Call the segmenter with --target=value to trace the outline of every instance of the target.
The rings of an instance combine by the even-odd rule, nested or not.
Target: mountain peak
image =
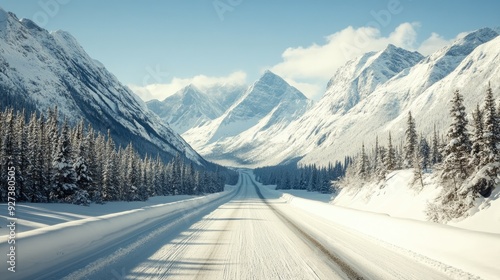
[[[8,19],[9,17],[9,13],[4,10],[0,7],[0,32],[5,31],[7,29]]]
[[[266,70],[263,75],[259,78],[249,90],[249,93],[253,93],[257,92],[261,94],[267,95],[271,94],[277,96],[291,95],[293,98],[302,99],[308,99],[305,95],[286,81],[283,78],[269,70]]]
[[[20,21],[22,25],[29,29],[33,29],[39,31],[43,31],[43,29],[36,24],[36,23],[31,20],[26,18],[22,18]]]
[[[423,57],[419,52],[415,51],[410,51],[406,49],[396,46],[392,44],[388,44],[385,49],[380,52],[381,53],[401,53],[405,55],[416,55],[421,57],[422,59]]]
[[[263,74],[259,79],[257,82],[260,82],[273,83],[277,81],[283,80],[284,81],[282,78],[269,70],[266,70]]]
[[[194,93],[192,92],[201,93],[201,91],[198,87],[191,83],[192,84],[189,84],[179,91],[182,92],[183,94]]]
[[[462,38],[456,40],[446,51],[445,55],[450,56],[465,56],[471,53],[477,46],[489,41],[494,38],[498,36],[498,33],[490,28],[483,28],[478,30],[471,32]]]
[[[7,10],[6,12],[4,9],[0,7],[0,21],[1,21],[8,16]]]
[[[323,98],[318,105],[328,108],[329,113],[345,113],[363,99],[370,95],[378,86],[384,83],[405,69],[412,67],[423,59],[423,56],[417,52],[412,52],[389,44],[385,49],[378,52],[371,52],[367,53],[362,56],[347,62],[344,66],[338,69],[327,85],[327,90]]]
[[[396,47],[396,46],[392,44],[388,44],[385,49],[384,51],[392,51],[397,49],[401,49],[402,48]]]

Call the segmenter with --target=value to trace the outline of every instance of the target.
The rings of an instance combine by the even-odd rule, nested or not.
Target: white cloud
[[[145,101],[148,101],[154,99],[163,100],[189,84],[193,84],[201,89],[223,84],[242,85],[246,84],[246,80],[247,76],[245,72],[241,71],[236,71],[227,76],[219,77],[212,77],[204,75],[199,75],[188,78],[178,78],[176,77],[172,78],[170,82],[166,84],[152,84],[141,86],[131,84],[127,86],[141,98]]]
[[[283,62],[272,67],[271,71],[290,79],[307,79],[314,78],[328,79],[334,74],[336,69],[345,64],[345,62],[361,55],[367,52],[379,50],[384,48],[390,43],[408,49],[415,49],[416,35],[415,27],[418,25],[414,23],[403,23],[396,28],[388,37],[383,37],[378,29],[371,27],[363,27],[356,29],[352,27],[348,27],[340,31],[326,37],[326,43],[321,45],[315,44],[308,47],[287,48],[282,54]]]

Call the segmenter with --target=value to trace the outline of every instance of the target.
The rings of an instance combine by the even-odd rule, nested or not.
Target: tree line
[[[335,164],[330,163],[326,166],[318,166],[315,164],[299,166],[295,163],[284,165],[264,167],[255,169],[254,172],[258,181],[267,185],[276,185],[276,189],[295,189],[320,192],[323,193],[331,193],[336,190],[331,186],[331,182],[344,175],[346,167],[348,166],[351,160],[350,158],[346,158],[343,164],[337,161]]]
[[[205,171],[191,163],[187,163],[178,155],[166,164],[158,157],[146,156],[142,158],[130,143],[126,148],[116,146],[111,136],[95,131],[90,124],[86,126],[82,120],[72,128],[67,121],[59,122],[57,108],[48,110],[47,116],[32,112],[28,117],[24,112],[6,108],[0,115],[0,201],[7,201],[7,183],[8,170],[15,169],[15,183],[16,201],[25,202],[62,202],[86,205],[92,202],[101,203],[108,201],[125,201],[146,200],[152,196],[178,195],[182,194],[196,195],[223,191],[226,180],[234,181],[237,175],[218,169],[214,172]]]
[[[459,90],[454,91],[449,113],[451,122],[445,137],[439,137],[435,128],[430,142],[426,137],[417,133],[414,116],[409,111],[405,130],[404,145],[395,148],[389,131],[387,147],[380,146],[377,137],[374,149],[368,153],[363,144],[352,166],[346,171],[346,175],[341,182],[341,186],[349,188],[360,187],[368,182],[376,180],[383,180],[388,173],[395,170],[407,168],[414,168],[414,183],[418,183],[423,187],[423,173],[433,171],[437,172],[442,191],[436,199],[428,205],[427,215],[430,220],[437,221],[446,221],[463,216],[466,212],[474,206],[475,199],[479,197],[489,197],[494,189],[500,185],[500,102],[496,105],[491,87],[489,84],[482,105],[477,104],[469,119],[464,105],[463,98]]]

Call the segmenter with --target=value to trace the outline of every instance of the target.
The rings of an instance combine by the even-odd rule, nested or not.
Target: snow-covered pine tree
[[[499,155],[497,144],[500,142],[500,127],[499,118],[497,114],[495,103],[491,86],[488,86],[487,92],[484,103],[484,132],[483,137],[484,147],[482,151],[481,158],[481,164],[484,165],[495,162],[499,161],[498,155]]]
[[[407,127],[405,131],[405,144],[403,149],[404,153],[404,158],[403,165],[406,169],[413,166],[413,160],[415,156],[415,151],[417,148],[418,141],[416,129],[415,122],[412,116],[411,112],[409,112],[408,115],[407,123]]]
[[[393,146],[391,133],[389,131],[388,144],[387,154],[386,158],[385,165],[387,171],[391,171],[396,169],[396,158],[395,151]]]
[[[44,200],[43,189],[42,187],[45,183],[43,171],[44,164],[43,163],[43,152],[41,149],[41,143],[43,135],[42,120],[38,118],[37,114],[33,113],[30,118],[27,129],[28,153],[28,158],[30,159],[30,163],[27,168],[27,173],[28,177],[26,181],[28,187],[31,191],[27,200],[27,201],[32,202],[41,202]]]
[[[98,173],[98,166],[99,164],[97,160],[96,149],[96,140],[95,131],[89,123],[86,130],[86,135],[84,140],[84,144],[86,147],[86,161],[88,165],[88,173],[92,178],[92,183],[89,187],[88,191],[90,200],[96,203],[103,203],[102,192],[102,184],[96,181],[100,181],[101,174]]]
[[[363,142],[361,152],[358,159],[357,164],[357,173],[360,179],[365,180],[368,178],[369,174],[369,164],[368,157],[365,151],[365,146]]]
[[[147,154],[143,160],[139,160],[140,178],[140,183],[138,184],[138,188],[139,200],[144,201],[150,196],[151,191],[151,187],[149,163],[149,157]]]
[[[106,144],[107,140],[103,134],[97,132],[97,136],[95,139],[94,143],[95,143],[94,147],[95,163],[96,163],[95,168],[94,178],[94,183],[98,188],[102,188],[103,182],[104,163],[106,162],[106,158],[105,157],[107,156],[106,149]]]
[[[52,188],[54,184],[53,180],[55,177],[53,165],[57,151],[59,143],[59,131],[58,110],[57,106],[53,109],[49,109],[48,115],[46,123],[46,133],[44,141],[44,149],[46,157],[45,161],[46,165],[45,169],[47,180],[47,192],[46,190],[47,201],[51,201]]]
[[[373,156],[371,160],[370,159],[371,165],[370,170],[371,170],[373,174],[377,177],[379,177],[382,163],[380,153],[380,148],[379,144],[378,135],[377,135],[375,140],[375,146],[373,150]]]
[[[436,129],[436,125],[434,124],[433,134],[432,143],[431,162],[432,165],[435,165],[442,162],[441,147],[438,134]]]
[[[119,177],[117,156],[115,148],[115,144],[108,129],[108,137],[105,146],[104,151],[105,155],[102,170],[102,197],[104,201],[113,201],[118,200],[120,196],[119,193],[118,179]]]
[[[155,161],[155,184],[154,195],[158,196],[163,195],[167,195],[163,193],[163,186],[167,181],[165,176],[166,170],[165,172],[165,167],[163,163],[158,155]]]
[[[444,149],[444,157],[441,177],[443,180],[443,189],[434,202],[430,204],[427,210],[427,214],[430,219],[437,222],[445,222],[455,218],[461,217],[473,206],[474,196],[470,190],[464,182],[470,174],[469,159],[472,146],[467,128],[468,123],[462,96],[458,90],[456,90],[451,101],[450,116],[452,120],[447,134],[448,142]]]
[[[420,154],[420,161],[418,162],[420,166],[424,171],[430,168],[430,163],[431,149],[426,138],[422,135],[421,135],[419,144],[418,151]]]
[[[483,135],[484,131],[484,119],[483,112],[480,108],[479,104],[477,104],[476,108],[472,113],[474,133],[472,139],[471,158],[469,163],[471,169],[475,169],[480,165],[481,161],[481,157],[482,151],[484,147]]]
[[[315,164],[314,163],[311,167],[311,175],[310,182],[307,189],[309,191],[316,191],[319,187],[319,176],[318,171]]]
[[[387,154],[388,154],[387,150],[384,146],[380,146],[379,149],[379,154],[378,159],[379,163],[377,164],[377,168],[375,171],[376,175],[380,181],[381,180],[385,179],[387,172],[386,164],[385,163],[387,159]]]
[[[2,175],[0,179],[3,182],[7,182],[7,171],[9,166],[16,166],[16,162],[17,148],[15,144],[15,125],[14,114],[12,109],[6,111],[3,118],[3,130],[4,134],[0,136],[2,139],[2,145],[1,147],[3,156],[0,160],[2,163],[2,170]],[[8,194],[7,184],[2,183],[0,197],[0,201],[7,201],[7,192]]]
[[[39,202],[50,202],[50,193],[52,170],[53,153],[52,150],[52,142],[57,142],[57,139],[51,139],[49,135],[49,128],[47,120],[45,120],[43,116],[40,119],[40,128],[39,139],[41,155],[41,160],[40,158],[42,169],[40,178],[43,180],[40,186],[40,191],[43,195],[43,199]]]
[[[500,157],[497,145],[500,138],[500,125],[498,122],[499,118],[495,107],[495,103],[491,86],[489,86],[486,95],[484,103],[484,122],[482,126],[483,133],[481,138],[478,134],[477,127],[472,151],[473,159],[474,173],[463,188],[462,192],[473,192],[474,196],[479,194],[485,197],[489,197],[493,189],[498,185],[500,185]],[[475,124],[475,127],[479,125],[481,124]]]
[[[72,140],[74,149],[74,161],[73,166],[76,173],[76,183],[78,190],[74,198],[73,203],[75,204],[86,205],[90,204],[90,197],[89,192],[93,183],[92,177],[90,171],[88,167],[87,156],[87,148],[86,144],[84,140],[84,125],[83,121],[80,121],[73,131]]]
[[[450,110],[450,114],[452,121],[447,133],[448,143],[444,150],[444,161],[442,174],[442,178],[448,181],[451,181],[454,187],[457,189],[470,173],[469,164],[468,166],[469,157],[472,147],[467,127],[468,123],[467,116],[463,102],[463,97],[457,89],[451,102],[452,106]]]
[[[132,143],[129,143],[126,148],[124,153],[126,158],[126,180],[124,181],[125,187],[125,199],[128,201],[136,201],[140,200],[139,190],[140,182],[140,170],[139,159],[135,152],[133,148]]]
[[[69,137],[69,127],[67,121],[65,121],[62,128],[57,147],[52,164],[53,172],[51,192],[50,195],[51,201],[68,202],[72,202],[72,197],[78,189],[76,185],[76,173],[73,166],[72,153],[72,149]]]
[[[30,164],[30,159],[28,156],[29,149],[28,151],[27,131],[26,126],[25,112],[23,111],[21,112],[17,112],[15,122],[16,131],[15,138],[15,144],[17,147],[17,164],[16,169],[17,173],[16,178],[16,190],[18,194],[18,201],[27,201],[31,192],[32,194],[32,189],[26,189],[28,167]]]
[[[195,181],[196,174],[195,176],[196,171],[192,162],[189,162],[191,163],[187,166],[187,170],[186,174],[187,178],[186,179],[188,182],[188,192],[187,194],[191,195],[195,195],[197,191],[197,187]]]

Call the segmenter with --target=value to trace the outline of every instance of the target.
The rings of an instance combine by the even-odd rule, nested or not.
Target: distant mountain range
[[[389,45],[382,51],[369,53],[348,62],[335,73],[329,82],[324,96],[315,104],[278,76],[268,71],[257,81],[247,89],[245,93],[221,114],[215,113],[201,121],[183,125],[182,136],[206,158],[223,164],[251,166],[273,165],[299,158],[302,163],[314,163],[325,164],[330,161],[341,160],[347,155],[355,155],[363,143],[369,147],[374,144],[377,135],[383,145],[390,130],[396,141],[401,141],[407,115],[410,110],[417,120],[417,129],[424,135],[430,135],[434,126],[444,135],[449,124],[448,109],[452,93],[458,88],[465,97],[465,104],[470,112],[477,103],[482,103],[487,86],[490,81],[497,98],[500,93],[500,39],[497,29],[484,28],[470,33],[462,38],[426,57],[418,53]],[[197,99],[196,104],[215,103],[211,97]],[[170,106],[178,106],[180,112],[185,108],[170,99]],[[149,108],[159,114],[163,112],[148,103]],[[221,112],[219,105],[216,112]]]
[[[131,142],[140,153],[156,156],[158,154],[167,160],[178,153],[199,165],[209,164],[160,118],[146,108],[145,103],[126,87],[118,81],[116,77],[106,70],[102,64],[92,59],[69,33],[63,31],[49,32],[27,19],[18,19],[15,15],[0,8],[0,92],[2,107],[24,105],[44,113],[56,105],[61,116],[74,123],[82,119],[92,124],[93,128],[105,134],[109,130],[117,144],[126,145]]]
[[[217,118],[223,114],[245,91],[245,87],[241,86],[227,85],[228,86],[220,85],[215,86],[202,90],[191,84],[162,101],[154,100],[147,102],[147,106],[173,128],[177,132],[181,134],[190,129],[204,124],[209,121]]]

